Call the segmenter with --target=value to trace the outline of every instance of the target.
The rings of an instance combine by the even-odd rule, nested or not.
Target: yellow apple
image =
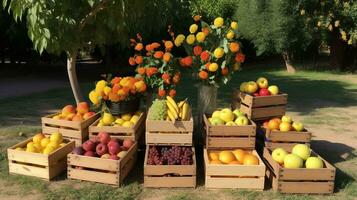
[[[258,81],[256,81],[260,89],[261,88],[268,88],[268,80],[266,78],[262,77],[261,77],[256,80]]]
[[[214,125],[224,125],[225,124],[224,121],[217,117],[211,119],[211,124]]]
[[[279,93],[279,89],[278,86],[274,85],[272,85],[268,87],[268,89],[272,96],[273,95],[277,95]]]
[[[287,154],[288,156],[288,153],[283,149],[281,148],[277,148],[273,150],[272,155],[273,160],[274,160],[280,164],[283,164],[284,163],[284,159]]]
[[[298,144],[294,146],[292,150],[292,154],[294,154],[298,156],[304,160],[306,160],[309,156],[310,158],[311,152],[311,151],[310,147],[305,144]]]
[[[235,116],[231,110],[231,109],[226,108],[224,109],[220,112],[220,119],[227,123],[227,122],[232,121],[233,121]]]
[[[235,122],[231,121],[228,122],[224,125],[229,126],[236,126],[237,124]]]
[[[249,121],[247,117],[243,116],[239,116],[235,121],[235,123],[239,126],[248,125],[249,123]]]
[[[214,118],[219,118],[220,116],[220,111],[216,110],[218,111],[214,111],[211,117]]]
[[[283,122],[292,123],[292,118],[290,116],[284,115],[283,117],[282,115],[281,121]]]
[[[245,92],[250,93],[248,94],[252,94],[254,93],[258,90],[258,86],[256,82],[252,81],[250,81],[246,84],[245,88]]]
[[[291,124],[287,122],[282,122],[279,126],[280,131],[285,132],[290,131],[292,128]]]
[[[309,157],[306,161],[305,164],[306,168],[313,169],[317,169],[322,168],[324,167],[324,163],[323,162],[320,158],[312,156],[313,157]]]
[[[303,131],[304,129],[304,127],[302,123],[300,122],[293,122],[292,126],[294,129],[295,130],[299,132]]]
[[[240,88],[240,92],[247,92],[245,91],[247,83],[248,82],[243,82],[242,84],[241,82]]]
[[[303,159],[302,159],[298,156],[294,154],[289,154],[285,156],[284,161],[284,167],[287,168],[301,168],[303,165]]]

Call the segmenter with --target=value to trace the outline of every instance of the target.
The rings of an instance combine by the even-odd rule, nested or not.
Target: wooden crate
[[[273,190],[282,193],[297,193],[316,194],[320,194],[333,193],[334,187],[335,174],[336,170],[333,166],[314,152],[312,152],[312,155],[317,156],[323,160],[325,168],[319,169],[308,169],[304,168],[294,169],[288,169],[281,166],[276,162],[273,159],[271,155],[271,151],[264,147],[263,154],[264,160],[268,169],[266,173],[267,178],[271,182]]]
[[[273,130],[262,128],[263,131],[265,136],[264,143],[265,143],[265,147],[272,150],[279,147],[283,148],[288,151],[291,151],[293,147],[297,144],[305,144],[310,145],[312,135],[311,132],[310,132],[305,129],[305,130],[300,132],[294,131],[283,132],[275,130]]]
[[[171,145],[173,144],[183,146],[192,146],[193,142],[193,130],[194,124],[192,115],[190,110],[189,116],[190,114],[190,121],[175,121],[174,123],[170,121],[151,120],[147,119],[146,122],[146,144],[149,145],[153,144],[158,145]]]
[[[7,149],[9,166],[9,174],[18,174],[30,176],[37,177],[48,180],[48,181],[63,172],[66,168],[66,163],[67,154],[71,152],[75,146],[75,141],[64,140],[68,143],[64,146],[59,148],[55,151],[47,155],[40,153],[35,153],[23,151],[15,150],[16,148],[21,147],[26,147],[27,143],[32,142],[32,137]]]
[[[145,157],[144,162],[144,187],[148,187],[161,188],[163,187],[168,188],[174,188],[178,187],[187,188],[196,188],[196,163],[195,152],[194,147],[192,147],[193,153],[193,165],[148,165],[147,163],[149,147],[149,144],[146,149]],[[177,176],[168,176],[168,174],[177,174]]]
[[[266,168],[264,163],[256,151],[254,150],[251,152],[259,158],[259,165],[236,165],[214,164],[209,164],[209,158],[207,149],[204,149],[204,156],[205,178],[205,188],[234,188],[249,189],[262,190],[264,189],[265,175]]]
[[[68,154],[67,159],[68,168],[67,174],[69,179],[74,179],[87,181],[107,184],[115,186],[120,186],[125,178],[129,173],[134,166],[137,158],[137,142],[135,142],[133,146],[129,149],[127,154],[122,159],[118,160],[106,159],[73,154],[74,153]]]
[[[41,118],[42,124],[42,132],[47,135],[51,135],[53,133],[61,133],[63,136],[63,138],[68,139],[72,141],[75,141],[76,146],[79,146],[88,139],[88,127],[101,115],[98,113],[86,120],[80,121],[82,122],[76,121],[70,121],[59,119],[52,119],[52,117],[59,114],[60,113],[56,113],[56,114],[49,115]]]
[[[131,139],[134,141],[138,141],[142,133],[144,132],[145,128],[145,123],[146,114],[143,112],[139,117],[139,118],[136,124],[132,127],[128,127],[116,126],[118,127],[110,126],[106,126],[98,127],[97,124],[98,124],[100,119],[97,119],[94,123],[89,126],[89,137],[92,138],[97,136],[99,132],[108,132],[111,138],[124,139]]]
[[[255,97],[251,95],[244,93],[240,92],[236,92],[237,96],[236,98],[239,99],[240,103],[240,110],[245,113],[246,113],[249,118],[253,120],[261,120],[274,117],[279,117],[284,115],[286,111],[286,109],[287,99],[288,95],[284,93],[282,94],[266,96],[261,96]]]
[[[211,125],[205,114],[203,118],[206,131],[206,147],[209,148],[254,148],[256,139],[256,124],[251,120],[249,120],[250,124],[243,126],[239,126]]]

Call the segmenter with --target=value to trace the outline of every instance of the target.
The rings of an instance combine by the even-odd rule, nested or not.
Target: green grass
[[[339,153],[334,149],[321,149],[319,152],[338,167],[336,183],[336,193],[330,196],[318,195],[284,195],[272,192],[271,190],[262,192],[242,190],[205,190],[203,186],[202,177],[200,177],[198,189],[143,189],[142,184],[143,179],[142,175],[143,152],[139,156],[138,163],[125,182],[124,187],[118,188],[92,183],[66,180],[66,175],[61,175],[51,182],[47,182],[34,178],[24,176],[8,175],[6,148],[40,131],[40,117],[44,115],[74,102],[70,88],[63,88],[26,96],[0,100],[0,185],[5,183],[6,187],[0,194],[0,199],[15,195],[17,197],[40,195],[36,199],[144,199],[145,197],[153,199],[183,200],[198,199],[285,199],[289,200],[302,199],[354,199],[357,195],[357,185],[355,179],[357,179],[357,153],[353,150],[345,148],[350,154],[348,158],[342,160]],[[277,84],[283,92],[287,92],[289,96],[288,110],[298,116],[303,117],[302,121],[308,126],[324,127],[337,132],[338,137],[345,137],[348,130],[345,126],[354,123],[357,115],[357,75],[348,75],[348,79],[344,74],[323,72],[299,72],[293,75],[287,74],[283,71],[246,70],[236,73],[229,84],[218,89],[218,107],[228,107],[231,102],[232,89],[238,87],[242,81],[256,80],[260,76],[268,77],[271,84]],[[194,83],[185,75],[178,89],[179,98],[188,98],[195,111],[197,96],[197,88],[193,87]],[[93,84],[85,82],[82,86],[83,94],[88,94]],[[198,167],[202,176],[202,162]],[[346,108],[351,108],[347,113]]]

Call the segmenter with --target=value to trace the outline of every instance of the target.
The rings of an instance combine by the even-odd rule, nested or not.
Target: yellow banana
[[[176,119],[172,113],[171,110],[168,110],[168,117],[172,120],[170,121],[175,122]]]
[[[168,96],[166,96],[167,102],[171,103],[174,108],[178,114],[179,110],[178,107],[176,103],[172,97]]]
[[[188,114],[189,107],[188,103],[184,103],[183,107],[182,111],[183,109],[182,114],[182,119],[185,120],[189,120],[188,117],[189,117]]]
[[[181,107],[182,109],[182,107],[186,101],[180,101],[178,105],[179,110]]]
[[[167,106],[172,113],[176,116],[178,115],[178,110],[176,110],[172,104],[168,101],[167,102]]]
[[[166,121],[170,121],[170,119],[168,115],[166,117]]]

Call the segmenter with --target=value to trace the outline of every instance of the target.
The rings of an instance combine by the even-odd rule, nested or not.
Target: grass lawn
[[[116,188],[100,184],[67,180],[65,173],[49,183],[35,178],[22,176],[8,175],[6,148],[41,130],[40,123],[40,117],[46,114],[51,113],[67,104],[74,103],[70,88],[58,89],[32,95],[0,100],[0,199],[18,199],[26,197],[26,199],[154,199],[168,199],[172,200],[185,199],[326,199],[357,199],[357,160],[356,156],[357,136],[356,132],[357,128],[356,122],[357,114],[357,75],[351,75],[323,72],[299,72],[293,75],[287,74],[283,71],[246,70],[238,73],[234,76],[229,85],[219,89],[218,96],[219,107],[228,107],[231,102],[232,89],[238,87],[242,81],[255,80],[260,76],[266,76],[272,84],[277,84],[281,90],[289,94],[288,103],[288,111],[293,117],[302,121],[315,135],[312,147],[338,168],[334,195],[282,195],[269,190],[262,192],[243,190],[205,190],[203,179],[203,164],[198,162],[198,187],[194,189],[146,189],[142,188],[143,176],[143,151],[139,152],[138,163],[125,182],[124,187]],[[189,101],[195,108],[197,90],[194,86],[194,82],[190,81],[186,75],[178,89],[179,98],[189,97]],[[86,95],[94,84],[85,82],[82,86],[82,90]]]

